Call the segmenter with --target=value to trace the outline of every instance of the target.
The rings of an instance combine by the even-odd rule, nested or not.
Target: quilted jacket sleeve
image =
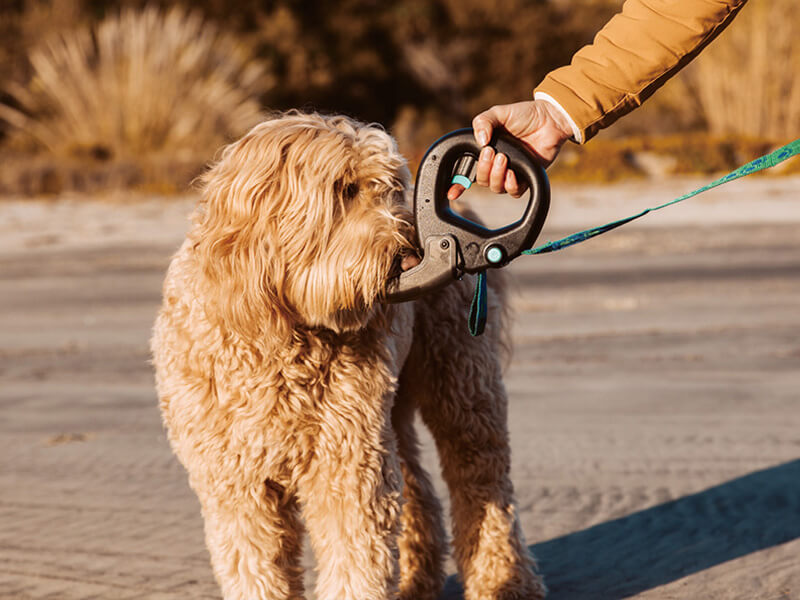
[[[726,27],[745,4],[747,0],[627,0],[622,9],[596,36],[593,43],[584,47],[575,54],[570,65],[551,71],[535,90],[535,97],[555,101],[573,121],[576,141],[582,143],[623,115],[637,107],[692,59]]]

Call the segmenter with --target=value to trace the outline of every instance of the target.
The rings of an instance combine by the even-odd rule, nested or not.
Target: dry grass
[[[248,46],[204,20],[200,13],[177,7],[165,11],[152,7],[139,11],[127,9],[95,25],[57,34],[33,49],[29,55],[33,75],[27,85],[11,84],[8,90],[18,106],[0,105],[0,116],[13,126],[14,144],[33,143],[53,155],[63,157],[87,156],[104,159],[125,160],[135,157],[168,155],[179,160],[210,157],[219,145],[240,134],[260,118],[259,97],[269,88],[271,80]]]
[[[686,72],[687,81],[699,100],[711,133],[719,135],[731,134],[780,140],[794,139],[800,134],[800,38],[797,33],[800,29],[800,13],[796,0],[754,0],[743,9],[742,13],[724,34],[708,48]]]
[[[714,137],[702,132],[692,134],[652,137],[632,137],[616,139],[597,138],[584,146],[567,145],[556,162],[549,170],[551,179],[591,183],[606,183],[628,178],[699,174],[712,175],[732,170],[775,149],[776,145],[770,140],[737,136]],[[800,172],[800,161],[793,159],[766,173],[768,175],[786,175]]]

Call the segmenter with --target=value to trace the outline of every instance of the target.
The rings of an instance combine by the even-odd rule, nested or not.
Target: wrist
[[[534,101],[540,105],[559,134],[563,136],[563,141],[570,140],[578,144],[582,143],[583,139],[582,133],[572,118],[556,100],[548,94],[541,92],[535,92],[534,97]]]

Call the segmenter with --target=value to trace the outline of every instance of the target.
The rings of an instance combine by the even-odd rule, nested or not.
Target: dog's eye
[[[334,190],[337,196],[341,197],[343,201],[347,202],[355,198],[359,191],[359,187],[358,183],[352,182],[346,184],[344,180],[340,179],[334,183]]]
[[[350,200],[356,197],[359,191],[359,185],[356,183],[351,183],[346,186],[344,191],[344,195],[346,199]]]

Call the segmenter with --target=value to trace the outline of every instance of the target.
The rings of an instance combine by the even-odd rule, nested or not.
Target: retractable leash
[[[662,209],[739,178],[770,168],[800,153],[800,139],[752,161],[702,187],[663,204],[646,209],[632,216],[578,232],[531,249],[543,225],[549,205],[549,186],[546,174],[535,158],[522,144],[504,132],[498,132],[488,144],[509,158],[509,167],[531,188],[530,199],[521,220],[499,229],[487,229],[459,216],[450,209],[446,194],[450,186],[455,182],[469,188],[475,178],[475,169],[480,148],[474,140],[472,128],[455,131],[440,138],[428,150],[419,168],[414,199],[414,212],[420,248],[424,251],[423,259],[418,266],[389,281],[386,296],[388,302],[404,302],[441,288],[468,273],[477,273],[477,281],[469,316],[469,331],[474,337],[483,333],[487,316],[487,301],[486,268],[502,268],[519,255],[533,255],[554,252],[585,241],[640,218],[651,212]]]
[[[527,206],[520,220],[499,229],[488,229],[460,216],[450,208],[447,193],[453,182],[469,187],[475,179],[476,165],[481,148],[475,140],[472,128],[453,131],[439,139],[428,149],[418,169],[414,197],[414,216],[419,248],[424,253],[420,264],[388,282],[385,297],[388,302],[402,302],[414,299],[443,287],[467,273],[481,273],[490,268],[500,268],[532,246],[543,226],[549,205],[549,186],[545,172],[532,155],[520,142],[504,132],[497,132],[488,145],[507,156],[509,166],[529,187],[531,191]]]

